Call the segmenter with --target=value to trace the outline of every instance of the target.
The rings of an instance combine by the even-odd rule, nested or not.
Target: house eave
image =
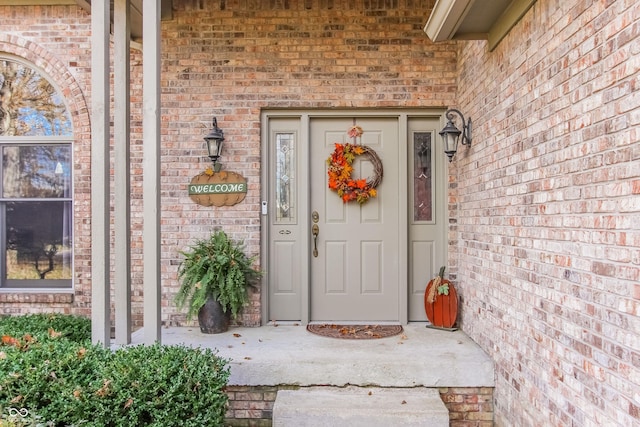
[[[425,33],[432,41],[437,42],[448,40],[488,40],[489,50],[493,50],[499,43],[533,5],[536,0],[438,0],[435,5],[424,28]]]

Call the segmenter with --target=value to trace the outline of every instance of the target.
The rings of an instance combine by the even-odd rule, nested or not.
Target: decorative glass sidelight
[[[295,191],[296,187],[295,174],[295,133],[278,133],[275,135],[276,145],[276,178],[275,189],[276,209],[275,222],[281,224],[291,224],[296,222],[296,218]]]
[[[413,201],[414,221],[433,221],[433,183],[432,132],[417,132],[413,134],[413,168],[414,176]]]

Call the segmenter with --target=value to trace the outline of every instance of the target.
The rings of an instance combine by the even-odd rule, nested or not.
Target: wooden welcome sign
[[[241,202],[245,198],[247,191],[247,182],[245,178],[237,173],[224,171],[216,172],[209,169],[193,178],[188,186],[190,198],[196,203],[203,206],[231,206]]]

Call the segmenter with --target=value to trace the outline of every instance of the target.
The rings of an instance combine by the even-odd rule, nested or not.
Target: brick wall
[[[462,300],[462,328],[494,358],[497,370],[495,397],[496,424],[506,426],[640,426],[640,212],[640,84],[640,3],[633,1],[539,0],[493,52],[487,52],[486,42],[460,42],[459,47],[459,75],[458,106],[475,120],[473,146],[457,153],[450,204],[457,213],[450,240],[455,243],[453,258],[458,260],[456,276]]]
[[[226,388],[229,398],[229,404],[224,425],[236,427],[267,427],[272,425],[273,407],[278,391],[284,389],[289,390],[299,388],[288,386],[262,386],[258,387],[236,386],[231,386]],[[440,395],[449,412],[450,422],[450,427],[491,427],[493,423],[493,388],[479,387],[458,387],[454,388],[439,388]]]
[[[455,92],[455,74],[456,54],[451,43],[433,45],[422,30],[434,2],[430,0],[353,1],[339,0],[272,2],[239,0],[224,2],[175,2],[173,19],[162,24],[163,75],[163,155],[167,162],[163,172],[163,300],[171,301],[177,289],[175,273],[179,259],[178,251],[193,241],[208,234],[213,227],[222,227],[234,237],[245,241],[249,252],[258,253],[260,243],[260,112],[262,108],[302,108],[442,107],[452,103]],[[202,207],[190,202],[183,186],[211,162],[206,158],[203,138],[210,129],[213,115],[224,132],[226,140],[221,161],[227,169],[239,172],[248,179],[249,191],[243,203],[232,207]],[[260,322],[259,294],[241,321],[249,326]],[[169,306],[163,310],[164,320],[171,324],[184,324],[184,316]]]
[[[449,411],[450,427],[492,427],[494,424],[493,388],[485,387],[452,387],[448,388],[439,388],[441,398]]]

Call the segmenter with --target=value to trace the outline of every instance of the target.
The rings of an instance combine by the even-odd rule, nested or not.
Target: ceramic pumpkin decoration
[[[454,327],[457,318],[458,306],[458,302],[457,293],[452,283],[444,277],[445,266],[440,268],[438,276],[428,282],[425,292],[424,303],[426,315],[431,324],[436,327],[449,329]]]

